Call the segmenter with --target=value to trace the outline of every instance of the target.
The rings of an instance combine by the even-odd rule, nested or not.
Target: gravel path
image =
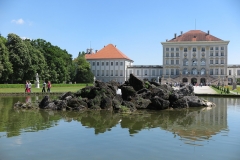
[[[198,86],[194,86],[194,93],[199,94],[217,94],[217,92],[216,92],[211,88],[208,86],[201,86],[203,87]]]

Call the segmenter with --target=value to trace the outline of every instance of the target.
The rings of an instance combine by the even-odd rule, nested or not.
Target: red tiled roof
[[[177,37],[172,39],[166,42],[174,42],[189,41],[224,41],[216,37],[204,32],[200,30],[191,30],[181,35],[177,36]]]
[[[125,59],[133,61],[129,58],[118,49],[112,44],[109,44],[103,48],[96,53],[90,54],[86,54],[85,57],[87,60],[90,59]]]

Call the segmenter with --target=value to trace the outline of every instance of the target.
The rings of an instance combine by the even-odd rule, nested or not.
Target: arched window
[[[186,75],[188,74],[188,72],[187,68],[184,68],[183,70],[183,74]]]
[[[198,72],[196,68],[193,68],[192,70],[192,74],[195,75],[199,74],[196,72]]]
[[[206,65],[206,61],[203,57],[201,60],[201,66],[205,66]]]
[[[192,66],[197,66],[197,61],[198,60],[194,59],[192,61]]]
[[[186,66],[188,65],[188,59],[185,58],[183,61],[183,65]]]
[[[203,68],[201,70],[201,75],[205,75],[206,74],[206,70],[207,69]]]

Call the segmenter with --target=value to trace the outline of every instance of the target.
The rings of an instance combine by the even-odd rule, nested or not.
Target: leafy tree
[[[8,34],[8,38],[7,47],[9,51],[9,59],[13,66],[14,74],[11,75],[11,81],[14,82],[22,82],[27,79],[29,78],[28,73],[29,69],[31,66],[31,59],[28,48],[27,47],[21,38],[15,34],[11,33],[12,34]]]
[[[0,36],[0,82],[7,82],[9,80],[9,76],[13,73],[12,65],[9,60],[9,53],[7,47],[5,45],[7,41],[4,37]]]
[[[81,55],[80,53],[79,55],[76,59],[72,60],[74,61],[73,64],[74,65],[76,69],[75,72],[76,72],[75,81],[78,83],[92,83],[93,81],[94,76],[92,72],[91,71],[90,65],[89,62],[87,62],[85,58],[85,54],[83,51]]]

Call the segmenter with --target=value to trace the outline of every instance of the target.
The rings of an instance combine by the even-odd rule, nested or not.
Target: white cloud
[[[14,23],[19,24],[24,24],[24,20],[21,18],[17,20],[15,20],[15,19],[10,22]]]

